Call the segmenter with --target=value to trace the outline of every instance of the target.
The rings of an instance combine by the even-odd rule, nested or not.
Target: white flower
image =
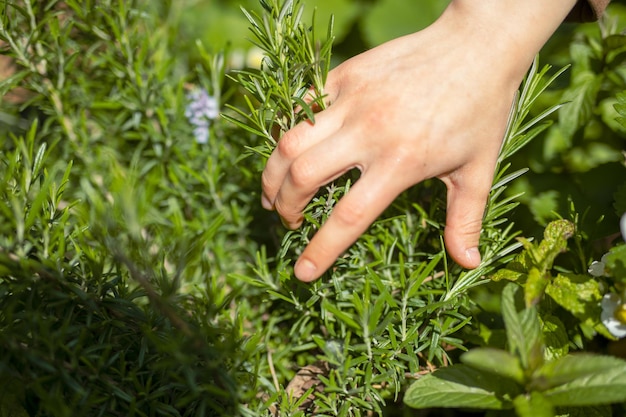
[[[621,299],[617,294],[609,293],[604,295],[601,304],[602,307],[601,320],[609,332],[614,336],[618,338],[622,338],[626,336],[626,305],[623,304]]]
[[[588,273],[595,277],[600,277],[606,275],[605,267],[606,259],[608,253],[604,255],[603,255],[600,261],[593,261],[591,265],[590,265],[588,269]]]
[[[194,129],[194,135],[198,143],[203,144],[207,143],[209,138],[209,131],[210,121],[219,117],[219,107],[218,100],[214,97],[208,94],[206,90],[202,88],[198,88],[189,93],[187,97],[189,101],[185,111],[185,115]]]

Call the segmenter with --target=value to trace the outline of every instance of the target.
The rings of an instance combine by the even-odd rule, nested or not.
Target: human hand
[[[449,255],[463,267],[476,268],[480,262],[478,244],[483,214],[514,94],[537,49],[535,43],[516,51],[507,50],[521,38],[507,32],[504,41],[489,39],[490,30],[480,31],[473,27],[476,22],[463,19],[464,0],[454,0],[449,9],[435,24],[420,32],[396,39],[348,60],[329,73],[324,90],[328,107],[316,115],[314,124],[307,122],[300,123],[283,136],[268,161],[262,177],[264,207],[277,210],[289,228],[298,228],[303,220],[302,211],[320,187],[356,167],[361,171],[361,177],[335,207],[326,222],[315,235],[295,265],[295,275],[304,282],[316,279],[350,246],[401,192],[425,179],[437,177],[445,183],[448,192],[447,217],[444,238]]]

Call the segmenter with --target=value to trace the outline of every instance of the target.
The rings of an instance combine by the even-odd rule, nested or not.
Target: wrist
[[[444,31],[472,44],[481,55],[481,59],[494,65],[504,66],[513,81],[520,82],[535,56],[564,20],[576,3],[576,0],[456,0],[452,0],[447,9],[433,26],[441,26]]]

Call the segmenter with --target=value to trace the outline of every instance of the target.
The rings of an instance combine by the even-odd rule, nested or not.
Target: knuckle
[[[362,225],[365,220],[366,216],[366,209],[365,205],[359,205],[349,202],[345,204],[338,204],[336,208],[334,209],[332,214],[340,225],[350,228]]]
[[[296,158],[300,154],[301,150],[301,141],[298,135],[294,131],[290,131],[285,133],[278,143],[276,149],[280,156],[284,158],[292,160]]]
[[[289,169],[289,175],[294,186],[301,188],[311,188],[315,186],[316,169],[315,165],[308,160],[303,158],[301,158],[294,161],[291,165]]]

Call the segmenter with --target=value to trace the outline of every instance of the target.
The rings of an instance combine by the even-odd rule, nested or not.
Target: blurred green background
[[[438,17],[450,0],[407,1],[403,0],[312,0],[305,3],[305,22],[311,21],[312,14],[315,13],[316,30],[326,33],[330,16],[334,16],[335,49],[334,54],[337,61],[343,59],[395,37],[413,32],[426,26]],[[227,47],[232,51],[247,51],[251,46],[248,40],[248,23],[241,11],[241,7],[251,10],[259,10],[259,2],[255,0],[230,1],[226,0],[184,0],[171,3],[171,8],[165,4],[158,6],[163,10],[170,10],[170,19],[175,19],[180,23],[177,35],[181,51],[191,52],[196,39],[217,50]]]

